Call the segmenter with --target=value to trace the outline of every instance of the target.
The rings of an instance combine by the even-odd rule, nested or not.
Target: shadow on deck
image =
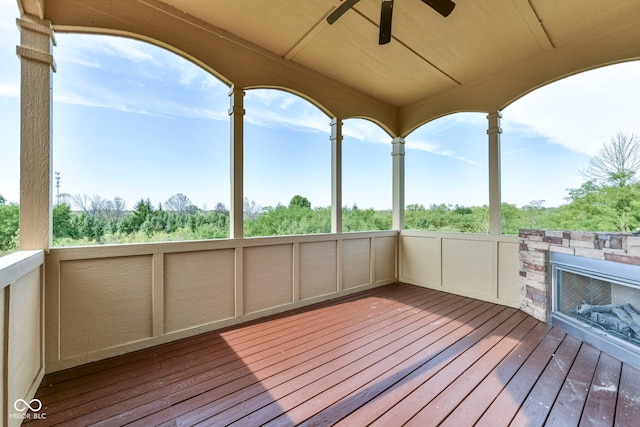
[[[227,425],[375,425],[456,426],[546,425],[633,426],[640,417],[640,372],[574,338],[515,309],[409,285],[399,284],[378,288],[216,332],[209,333],[45,376],[36,397],[42,401],[46,419],[26,423],[30,426],[51,425]]]

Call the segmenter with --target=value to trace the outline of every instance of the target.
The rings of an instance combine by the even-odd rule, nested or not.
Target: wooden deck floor
[[[261,425],[421,426],[440,425],[459,427],[467,426],[536,425],[627,426],[640,425],[640,372],[551,327],[513,309],[409,285],[387,286],[223,331],[203,335],[46,376],[38,393],[46,419],[26,423],[29,427],[42,425],[169,426],[216,425],[256,426]]]

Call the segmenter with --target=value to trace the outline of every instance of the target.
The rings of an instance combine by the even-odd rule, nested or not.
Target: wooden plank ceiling
[[[607,4],[597,0],[455,0],[456,6],[449,17],[444,18],[420,0],[395,0],[391,43],[378,45],[378,27],[381,0],[361,0],[332,26],[327,23],[326,17],[341,4],[341,0],[313,0],[293,2],[285,0],[189,0],[21,0],[23,11],[51,20],[56,31],[84,31],[130,35],[160,44],[196,61],[228,83],[241,87],[285,87],[313,101],[330,115],[340,117],[367,117],[379,123],[391,134],[404,136],[419,125],[436,117],[458,111],[495,111],[539,86],[577,72],[607,64],[640,58],[640,0],[620,0]]]

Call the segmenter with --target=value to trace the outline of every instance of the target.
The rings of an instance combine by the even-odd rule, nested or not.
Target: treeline
[[[77,196],[56,205],[53,210],[53,246],[67,246],[167,241],[212,239],[229,237],[230,212],[221,202],[212,210],[204,211],[191,204],[188,198],[182,194],[177,194],[155,207],[149,199],[140,199],[132,210],[126,210],[122,199],[106,200],[97,197]],[[520,208],[512,204],[502,203],[502,233],[516,235],[521,228],[534,228],[593,231],[631,231],[640,227],[640,182],[622,186],[597,184],[590,180],[577,189],[570,189],[567,204],[557,207],[543,207],[544,201],[534,201]],[[327,207],[313,207],[307,198],[297,195],[286,205],[263,207],[248,199],[244,200],[244,229],[246,237],[300,234],[329,233],[331,229],[331,210]],[[405,229],[452,232],[485,233],[489,232],[489,207],[443,204],[427,206],[412,204],[405,209]],[[343,209],[343,231],[389,230],[392,225],[392,213],[388,210],[362,209],[354,205]],[[18,244],[19,208],[17,204],[8,203],[0,195],[0,251],[5,253],[16,249]]]
[[[63,246],[97,244],[140,243],[140,242],[211,239],[229,237],[229,212],[223,204],[218,204],[215,209],[206,212],[191,204],[187,197],[180,193],[169,198],[164,207],[160,203],[156,208],[149,199],[140,199],[131,211],[126,211],[124,202],[120,199],[104,200],[96,196],[89,198],[85,196],[73,198],[75,204],[82,209],[73,212],[70,202],[58,203],[53,210],[53,246]]]

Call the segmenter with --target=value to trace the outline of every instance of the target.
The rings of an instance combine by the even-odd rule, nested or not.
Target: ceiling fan
[[[380,22],[379,43],[380,45],[388,43],[391,39],[391,29],[393,6],[394,0],[382,0]],[[450,0],[422,0],[422,2],[426,4],[445,17],[449,16],[455,6],[454,2]],[[344,0],[342,4],[333,11],[327,18],[327,22],[331,24],[335,23],[344,13],[355,5],[360,0]]]

